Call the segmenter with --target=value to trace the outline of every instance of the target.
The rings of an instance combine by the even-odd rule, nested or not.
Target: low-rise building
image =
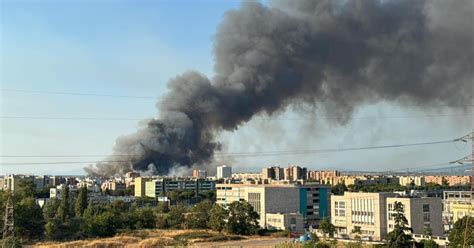
[[[125,184],[121,182],[119,182],[115,180],[111,179],[106,181],[101,184],[101,189],[103,192],[108,191],[112,191],[121,190],[125,189]]]
[[[224,206],[235,201],[240,201],[245,200],[251,204],[260,217],[259,223],[261,227],[266,228],[266,217],[268,213],[299,213],[303,215],[304,221],[306,226],[318,226],[321,219],[329,216],[328,208],[329,204],[328,200],[330,191],[329,187],[325,185],[313,184],[300,185],[294,184],[216,184],[216,203]]]
[[[267,213],[266,216],[266,228],[269,230],[289,230],[292,232],[300,233],[304,233],[304,218],[302,214],[298,213]]]

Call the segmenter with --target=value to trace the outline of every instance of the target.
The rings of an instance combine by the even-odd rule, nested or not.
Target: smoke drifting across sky
[[[159,118],[151,120],[144,120],[136,133],[118,137],[111,156],[106,161],[131,161],[127,162],[102,162],[85,170],[90,174],[103,175],[121,174],[131,170],[148,171],[159,174],[167,174],[173,169],[208,165],[214,161],[214,153],[222,147],[216,138],[222,131],[234,131],[254,117],[261,114],[271,115],[293,104],[304,104],[342,115],[342,122],[347,121],[355,109],[362,104],[383,101],[404,102],[421,107],[437,104],[459,107],[471,101],[474,57],[473,1],[387,1],[371,0],[349,1],[272,1],[269,5],[253,2],[244,2],[239,9],[227,12],[214,37],[214,75],[211,79],[196,71],[188,71],[170,80],[168,84],[169,92],[158,101]]]

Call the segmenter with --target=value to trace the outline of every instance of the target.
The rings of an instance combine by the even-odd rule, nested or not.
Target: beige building
[[[466,204],[472,204],[473,200],[471,193],[471,191],[443,191],[443,210],[442,212],[444,228],[446,232],[450,230],[455,222],[454,207],[457,203],[459,207]]]
[[[413,184],[416,186],[425,186],[425,178],[422,176],[402,176],[400,177],[399,178],[399,184],[403,186],[408,186],[412,184]]]
[[[134,192],[135,190],[134,196],[137,197],[145,197],[145,187],[146,182],[151,180],[150,178],[138,177],[134,179]]]
[[[303,233],[305,229],[304,228],[304,219],[302,214],[296,213],[267,213],[266,216],[266,228],[270,230],[289,230],[292,232]]]
[[[346,237],[358,235],[364,238],[374,240],[381,240],[387,232],[386,211],[386,198],[395,195],[392,193],[369,193],[345,192],[343,196],[333,195],[331,197],[331,222],[336,228],[338,235],[342,237]],[[361,228],[361,234],[352,234],[356,226]]]
[[[467,202],[465,203],[456,203],[452,205],[453,217],[453,223],[454,223],[465,216],[469,216],[474,217],[474,206],[473,202]]]
[[[408,225],[412,228],[414,234],[425,234],[427,228],[431,229],[432,235],[438,236],[442,236],[444,233],[442,221],[442,202],[441,198],[431,197],[412,198],[390,197],[386,199],[387,211],[386,215],[387,221],[387,233],[393,230],[395,225],[393,215],[395,202],[401,202],[404,209],[404,214],[408,221]]]
[[[267,214],[272,213],[298,213],[302,214],[306,225],[317,226],[322,218],[329,216],[328,207],[328,199],[330,190],[328,186],[315,184],[302,185],[288,184],[216,184],[216,204],[226,205],[236,201],[245,201],[249,202],[260,216],[259,223],[261,227],[265,228],[267,224]]]

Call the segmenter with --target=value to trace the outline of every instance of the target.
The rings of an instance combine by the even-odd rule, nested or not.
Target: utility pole
[[[12,194],[10,191],[8,198],[5,210],[4,220],[3,235],[3,240],[5,241],[9,239],[12,242],[14,242],[15,235],[14,228],[14,210],[13,203]],[[4,243],[2,247],[7,247],[8,244]]]

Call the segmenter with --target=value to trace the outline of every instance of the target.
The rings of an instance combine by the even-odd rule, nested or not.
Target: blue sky
[[[226,11],[237,8],[241,2],[212,0],[202,1],[1,1],[1,89],[29,90],[157,97],[154,99],[146,99],[61,95],[50,95],[5,91],[1,92],[1,117],[84,117],[141,119],[156,116],[155,101],[165,93],[167,80],[189,69],[197,70],[211,77],[213,68],[212,45],[213,36]],[[431,119],[384,119],[373,122],[357,118],[347,126],[335,126],[331,123],[279,122],[265,123],[254,121],[235,132],[221,135],[226,150],[234,152],[268,150],[309,149],[403,143],[454,138],[470,130],[471,118],[439,118],[436,126]],[[109,154],[116,138],[135,131],[138,121],[58,120],[10,119],[1,118],[0,123],[1,136],[0,149],[2,155],[94,155]],[[274,157],[236,159],[231,162],[241,170],[254,170],[264,165],[296,163],[313,168],[332,167],[351,169],[374,169],[435,163],[466,155],[470,149],[449,145],[414,148],[409,150],[377,151],[314,156]],[[25,165],[0,165],[0,173],[79,174],[85,164],[59,165],[32,165],[27,162],[95,160],[101,158],[9,158],[1,157],[0,162],[26,162]],[[355,116],[379,115],[394,116],[428,114],[434,113],[401,109],[388,103],[362,108]],[[435,110],[439,114],[460,114],[451,110]],[[301,116],[289,110],[282,113],[283,116]],[[315,129],[310,136],[296,130]],[[261,130],[275,130],[271,135]]]

